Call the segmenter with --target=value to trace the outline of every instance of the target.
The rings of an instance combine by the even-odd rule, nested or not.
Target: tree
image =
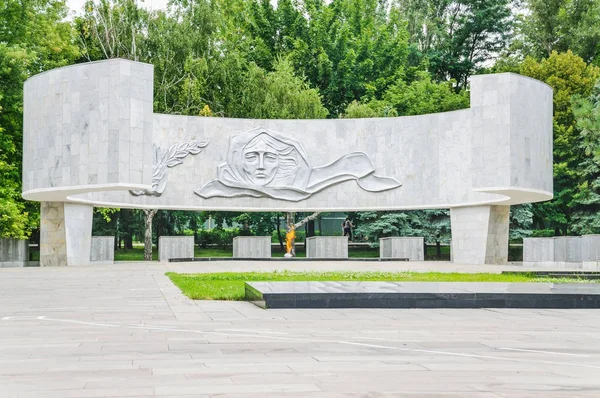
[[[525,60],[521,67],[521,74],[532,77],[545,82],[553,88],[554,92],[553,132],[554,138],[554,200],[533,205],[534,219],[534,225],[541,229],[553,228],[557,235],[566,235],[569,231],[573,209],[573,200],[582,177],[584,160],[579,145],[578,139],[580,131],[576,124],[571,104],[572,95],[589,96],[596,80],[600,74],[600,69],[594,66],[588,65],[582,59],[569,51],[565,53],[553,53],[549,58],[539,62],[530,57]]]
[[[522,53],[536,57],[549,57],[553,51],[564,52],[571,50],[575,54],[581,57],[587,62],[597,62],[600,54],[600,31],[597,26],[600,22],[600,0],[525,0],[525,9],[519,18],[518,30],[519,34],[516,40],[516,47]]]
[[[416,77],[410,84],[400,76],[395,83],[387,89],[383,95],[383,99],[372,99],[365,102],[353,101],[346,109],[344,117],[356,118],[365,117],[386,117],[415,115],[456,110],[469,107],[469,99],[468,92],[464,91],[455,92],[451,83],[437,83],[432,81],[428,72],[422,71],[416,73]]]
[[[145,217],[144,252],[144,261],[152,261],[152,222],[154,217],[159,210],[153,209],[145,209],[143,210]]]
[[[76,58],[78,51],[73,42],[73,33],[70,23],[64,20],[68,10],[63,0],[37,0],[33,1],[3,0],[0,4],[0,92],[0,177],[2,184],[0,190],[0,204],[1,210],[0,237],[10,237],[27,238],[39,222],[39,205],[21,199],[21,173],[23,132],[23,83],[28,77],[46,70],[69,64]]]
[[[426,59],[429,63],[429,69],[438,81],[455,80],[458,89],[465,89],[468,84],[468,77],[481,68],[507,46],[513,23],[510,0],[409,0],[399,2],[399,15],[406,19],[410,35],[409,40],[411,52],[409,59],[414,66]]]
[[[510,213],[509,236],[510,240],[521,240],[525,237],[532,236],[533,217],[532,204],[522,204],[520,205],[515,205],[510,207]]]
[[[598,81],[589,97],[578,97],[574,99],[573,110],[578,126],[581,130],[580,141],[580,147],[584,152],[582,164],[583,168],[582,172],[583,178],[582,182],[578,185],[574,199],[575,206],[572,229],[579,234],[595,234],[600,233],[600,81]]]

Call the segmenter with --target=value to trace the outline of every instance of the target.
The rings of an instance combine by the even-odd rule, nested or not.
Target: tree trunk
[[[126,250],[129,249],[133,249],[133,239],[132,234],[128,233],[130,234],[126,234],[123,239],[124,243],[124,246]]]
[[[322,217],[320,214],[317,219],[319,231],[319,236],[321,236],[323,235],[322,230]]]
[[[276,228],[280,245],[280,248],[282,252],[286,249],[284,247],[283,238],[281,233],[280,222],[280,217],[278,213],[277,216],[277,221]]]
[[[145,220],[145,232],[144,255],[144,261],[152,261],[152,222],[154,217],[158,210],[152,209],[148,210],[144,208]]]
[[[319,216],[320,212],[316,212],[300,221],[298,223],[294,223],[294,213],[290,211],[287,215],[287,223],[286,246],[286,252],[295,258],[295,230],[299,228],[304,225],[310,221],[315,219]]]
[[[439,261],[441,258],[441,244],[439,240],[437,240],[436,243],[436,256]]]
[[[312,237],[315,236],[315,221],[313,220],[309,220],[307,224],[307,232],[306,236],[308,237]]]

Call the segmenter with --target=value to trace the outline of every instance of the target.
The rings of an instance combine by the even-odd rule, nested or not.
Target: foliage
[[[417,73],[414,80],[408,84],[401,76],[384,92],[382,100],[372,99],[365,103],[354,101],[347,107],[344,116],[353,118],[368,117],[385,117],[415,115],[450,111],[469,107],[469,99],[468,92],[464,91],[456,92],[452,86],[452,81],[445,83],[434,83],[427,72],[422,71]]]
[[[428,60],[431,72],[439,81],[454,80],[459,88],[465,89],[468,84],[468,77],[479,70],[507,45],[512,28],[513,20],[510,0],[404,0],[399,3],[399,12],[407,21],[411,54],[414,63]]]
[[[510,211],[509,237],[510,241],[521,240],[525,237],[531,236],[532,231],[531,231],[533,224],[533,213],[531,204],[523,204],[519,205],[511,206]]]
[[[533,230],[531,236],[534,237],[554,237],[555,235],[555,231],[552,229],[541,229],[537,230]]]
[[[596,80],[600,74],[600,69],[594,66],[586,64],[582,59],[571,52],[561,53],[553,52],[549,58],[539,62],[531,58],[527,58],[521,66],[521,73],[548,83],[554,89],[554,114],[553,118],[554,142],[554,200],[534,205],[534,223],[539,229],[554,228],[558,234],[567,235],[573,210],[573,200],[583,173],[583,161],[582,152],[579,147],[579,132],[571,106],[571,99],[574,95],[589,96]]]
[[[6,178],[4,184],[0,184],[0,238],[9,238],[26,239],[29,235],[32,228],[36,225],[38,220],[34,217],[30,217],[23,202],[20,198],[20,192],[19,185],[12,179]],[[0,159],[0,175],[6,175],[13,171],[13,166],[8,165],[4,160]]]
[[[526,10],[519,18],[518,30],[520,34],[515,44],[525,55],[531,55],[537,57],[549,57],[553,51],[560,52],[572,51],[586,62],[598,61],[600,53],[600,31],[597,27],[600,23],[600,0],[525,0]]]
[[[77,46],[73,42],[72,29],[70,23],[64,20],[67,14],[67,8],[63,0],[37,0],[33,1],[1,0],[0,5],[0,179],[2,183],[0,190],[0,237],[11,237],[26,238],[39,223],[39,205],[22,201],[20,196],[23,131],[23,98],[22,91],[24,81],[32,75],[50,69],[72,63],[78,52]]]
[[[435,210],[404,211],[386,212],[377,212],[373,211],[356,213],[355,230],[355,235],[359,238],[371,243],[374,248],[378,246],[380,238],[394,236],[413,236],[424,237],[426,243],[431,244],[448,243],[450,238],[450,218],[447,210],[439,209]]]
[[[588,98],[579,97],[574,100],[573,109],[578,128],[581,129],[580,140],[580,147],[583,151],[582,172],[584,179],[578,186],[574,199],[575,206],[572,229],[579,234],[600,234],[600,79]]]

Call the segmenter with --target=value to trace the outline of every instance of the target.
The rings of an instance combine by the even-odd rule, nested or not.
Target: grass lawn
[[[143,247],[135,247],[132,249],[119,249],[115,250],[115,261],[143,261],[144,255],[144,251]],[[231,248],[224,249],[212,247],[206,248],[202,248],[195,246],[194,251],[195,257],[232,257],[233,253]],[[358,258],[374,258],[379,257],[379,249],[362,248],[358,249],[351,249],[349,251],[349,257]],[[283,257],[285,253],[273,248],[272,257]],[[297,252],[297,257],[304,257],[306,256],[304,248],[300,248]],[[158,258],[157,248],[153,246],[153,260],[157,260]]]
[[[427,273],[405,272],[398,273],[378,272],[299,272],[282,271],[284,272],[260,273],[256,272],[244,273],[179,274],[170,272],[166,274],[177,287],[189,298],[201,300],[244,300],[244,283],[248,281],[414,281],[437,282],[542,282],[565,283],[598,283],[598,280],[539,277],[532,275],[521,275],[481,273],[476,274],[456,273],[437,273],[431,272]]]

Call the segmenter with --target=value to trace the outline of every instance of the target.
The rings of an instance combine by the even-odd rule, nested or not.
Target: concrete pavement
[[[0,395],[4,397],[284,397],[600,397],[600,313],[596,310],[360,310],[263,310],[244,302],[193,301],[185,298],[163,273],[167,270],[189,272],[249,269],[257,264],[227,262],[211,264],[118,264],[114,266],[8,269],[0,269]],[[423,269],[436,264],[320,263],[318,269],[378,269]],[[462,273],[478,267],[458,266]],[[315,268],[315,263],[299,263],[302,267]],[[267,270],[273,263],[262,263],[260,270]]]

